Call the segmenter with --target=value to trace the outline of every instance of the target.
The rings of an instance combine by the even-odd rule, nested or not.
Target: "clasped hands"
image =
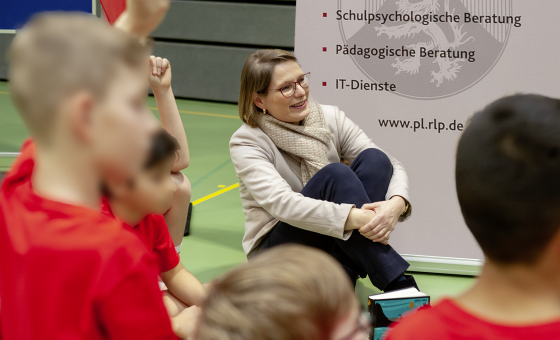
[[[393,196],[390,200],[377,202],[363,205],[361,209],[353,208],[350,213],[345,225],[345,230],[351,230],[356,229],[365,237],[374,242],[378,242],[387,245],[391,234],[395,227],[401,214],[405,211],[406,203],[402,197],[398,196]]]

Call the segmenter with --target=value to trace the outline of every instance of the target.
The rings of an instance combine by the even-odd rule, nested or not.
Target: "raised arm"
[[[164,18],[170,5],[170,0],[126,0],[126,9],[117,20],[114,26],[143,40],[150,35],[151,32],[156,29]]]
[[[187,138],[184,129],[183,125],[171,86],[171,65],[167,59],[159,57],[150,56],[150,69],[149,84],[154,94],[163,128],[177,139],[180,146],[175,163],[171,172],[177,172],[188,167],[190,161],[190,157]]]

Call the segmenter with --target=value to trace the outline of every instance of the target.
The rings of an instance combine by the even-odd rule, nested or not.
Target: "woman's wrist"
[[[403,197],[396,195],[391,197],[389,201],[393,202],[395,209],[397,215],[400,216],[406,212],[408,203],[407,202]]]
[[[359,209],[355,208],[352,208],[349,214],[344,227],[344,230],[347,231],[353,230],[358,228],[357,225],[358,215],[360,214]]]
[[[375,212],[371,210],[352,208],[346,221],[344,228],[345,231],[347,231],[361,228],[369,222],[375,217]]]

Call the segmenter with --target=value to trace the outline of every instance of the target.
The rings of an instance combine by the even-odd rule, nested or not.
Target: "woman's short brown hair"
[[[239,114],[242,121],[253,127],[257,126],[254,118],[256,114],[263,111],[253,103],[253,93],[264,94],[270,85],[275,66],[282,62],[291,61],[297,61],[295,55],[291,52],[279,49],[264,49],[252,53],[246,58],[242,72],[241,81],[239,103]]]
[[[286,245],[276,247],[258,256],[215,281],[202,308],[202,313],[197,331],[196,340],[321,340],[329,338],[338,320],[349,314],[352,308],[359,308],[350,281],[338,262],[322,251],[298,245]]]

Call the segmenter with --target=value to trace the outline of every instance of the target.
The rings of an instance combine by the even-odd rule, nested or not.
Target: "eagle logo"
[[[400,21],[363,21],[340,20],[339,24],[341,35],[345,45],[367,48],[405,49],[416,51],[414,56],[378,58],[355,55],[350,56],[359,69],[371,80],[379,83],[388,82],[396,84],[397,94],[414,99],[438,99],[448,97],[463,92],[480,81],[489,73],[499,60],[506,46],[513,26],[511,22],[498,22],[489,20],[470,20],[474,17],[495,17],[512,19],[512,0],[366,0],[364,5],[364,0],[338,0],[338,9],[344,11],[364,11],[369,13],[399,14],[407,18],[434,15],[441,16],[446,14],[459,17],[459,22],[452,21],[442,22],[420,22],[416,20]]]

